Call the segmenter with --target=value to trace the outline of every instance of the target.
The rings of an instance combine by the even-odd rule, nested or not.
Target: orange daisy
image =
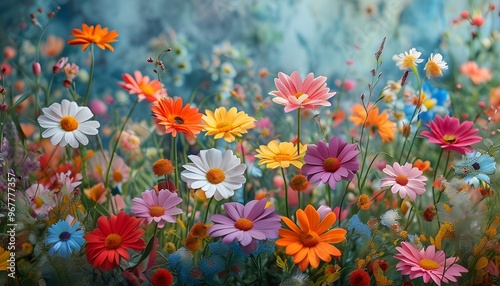
[[[76,38],[67,41],[69,45],[83,45],[81,50],[86,50],[89,45],[95,43],[100,49],[104,50],[107,48],[112,51],[115,49],[109,44],[117,41],[116,38],[120,35],[114,30],[108,33],[108,28],[101,28],[101,25],[93,26],[89,26],[83,22],[82,26],[82,30],[78,29],[72,29],[72,36]]]
[[[172,133],[173,138],[177,136],[177,132],[183,133],[189,136],[195,137],[203,129],[202,120],[202,114],[198,112],[198,108],[191,108],[189,103],[183,107],[183,102],[181,98],[177,98],[174,102],[174,98],[162,98],[154,102],[151,108],[152,113],[156,120],[157,124],[165,127],[165,133]]]
[[[331,261],[332,256],[341,256],[341,251],[331,244],[343,241],[347,232],[346,229],[336,228],[326,231],[336,222],[336,215],[332,211],[322,218],[315,208],[310,204],[304,210],[298,209],[296,213],[300,228],[289,218],[282,216],[281,218],[290,229],[280,229],[279,234],[280,238],[276,241],[276,245],[286,248],[286,254],[293,256],[294,263],[298,265],[299,269],[304,272],[308,268],[309,264],[314,268],[318,267],[321,260],[327,262]]]
[[[368,106],[368,115],[364,108],[361,104],[355,104],[352,109],[352,114],[349,118],[354,124],[356,126],[370,127],[372,135],[376,130],[382,139],[383,142],[390,142],[394,140],[396,125],[395,123],[389,120],[389,116],[387,113],[383,112],[379,114],[379,110],[378,107]]]

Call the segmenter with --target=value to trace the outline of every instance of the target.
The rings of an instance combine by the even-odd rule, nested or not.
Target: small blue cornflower
[[[211,255],[200,260],[198,265],[200,269],[204,276],[210,276],[218,273],[224,269],[225,265],[224,266],[224,261],[220,255]]]
[[[219,255],[223,257],[227,257],[229,255],[235,256],[239,256],[248,257],[248,255],[243,252],[242,249],[239,244],[235,241],[227,245],[223,243],[222,244],[222,240],[218,240],[220,241],[209,243],[208,246],[211,253]]]
[[[52,256],[56,253],[61,256],[66,258],[70,257],[73,251],[79,251],[84,243],[83,234],[84,234],[83,230],[78,229],[80,225],[78,221],[72,226],[66,221],[61,220],[51,226],[48,230],[49,234],[45,240],[46,245],[50,247],[48,254]]]
[[[349,220],[348,232],[353,230],[358,233],[362,235],[367,237],[371,237],[371,232],[369,227],[365,224],[360,221],[358,214],[354,214]]]
[[[454,164],[455,174],[459,176],[463,176],[464,181],[465,181],[470,185],[474,187],[478,187],[481,181],[485,182],[489,184],[490,182],[490,178],[488,175],[494,174],[496,170],[496,163],[493,157],[488,154],[483,154],[477,151],[467,153],[463,156],[461,161]]]
[[[258,248],[251,254],[254,255],[256,257],[262,254],[270,254],[274,253],[276,249],[275,244],[275,240],[277,239],[267,239],[269,240],[262,241],[258,241]]]
[[[179,262],[181,266],[186,265],[190,262],[192,263],[193,254],[190,251],[183,247],[181,247],[176,251],[169,255],[167,258],[169,262],[170,266],[174,267],[175,268]]]

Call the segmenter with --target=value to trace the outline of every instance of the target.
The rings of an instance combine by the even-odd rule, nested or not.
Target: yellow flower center
[[[415,65],[414,63],[415,57],[412,55],[408,55],[403,59],[402,64],[403,69],[407,69],[411,68]]]
[[[427,75],[431,77],[443,76],[442,75],[442,71],[441,69],[437,63],[433,61],[429,61],[427,64],[426,71]]]
[[[155,89],[149,84],[145,83],[141,83],[139,86],[139,87],[143,93],[147,96],[151,96],[155,93]]]
[[[218,184],[224,181],[225,177],[225,172],[218,168],[212,168],[206,173],[206,177],[209,183],[210,182],[212,184]]]
[[[152,217],[159,217],[165,214],[165,209],[161,206],[154,206],[150,208],[149,213]]]
[[[298,98],[304,94],[303,92],[297,92],[297,93],[293,95],[297,98]]]
[[[218,132],[227,132],[232,130],[233,129],[233,125],[232,127],[231,123],[225,122],[221,122],[216,125],[216,127],[218,130]]]
[[[408,179],[406,176],[401,174],[402,175],[398,175],[395,179],[396,183],[402,186],[406,186],[407,185],[409,180]]]
[[[246,231],[252,229],[253,227],[253,222],[250,220],[246,218],[240,218],[234,223],[234,227],[240,230]]]
[[[333,157],[329,157],[323,162],[323,166],[324,170],[328,172],[332,172],[332,173],[336,171],[340,168],[340,160],[337,158]]]
[[[427,270],[431,270],[439,268],[440,266],[438,263],[433,260],[427,259],[423,259],[419,261],[418,265],[424,269]]]
[[[78,122],[74,117],[70,116],[66,116],[61,119],[60,124],[61,128],[67,132],[70,132],[76,130],[78,127]]]
[[[307,232],[309,233],[302,234],[300,239],[302,243],[305,247],[313,247],[317,245],[320,241],[320,237],[319,236],[316,232],[312,231]]]
[[[34,205],[35,203],[36,208],[39,208],[43,206],[44,202],[40,197],[35,197],[33,201]]]
[[[114,171],[112,175],[112,177],[114,181],[114,182],[119,183],[123,181],[123,177],[122,173],[118,171]]]
[[[111,234],[109,234],[105,239],[105,243],[104,241],[105,248],[109,250],[113,250],[119,248],[122,242],[122,238],[119,234],[113,233]]]
[[[451,144],[455,142],[456,141],[456,137],[453,135],[445,135],[444,134],[443,139],[446,143]]]
[[[278,153],[274,156],[274,161],[278,162],[287,161],[291,161],[291,156],[290,154]]]

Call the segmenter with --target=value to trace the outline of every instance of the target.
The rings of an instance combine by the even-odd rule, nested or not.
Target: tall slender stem
[[[177,141],[178,141],[176,137],[173,137],[173,145],[174,169],[174,173],[175,177],[174,180],[175,186],[179,191],[178,178],[179,177],[178,170],[178,156],[177,145]]]
[[[434,205],[436,205],[437,201],[436,202],[435,191],[434,183],[435,181],[437,176],[437,172],[439,165],[443,152],[444,149],[441,149],[437,162],[435,166],[433,178],[432,185],[432,192]]]
[[[297,154],[300,155],[300,142],[301,124],[301,108],[298,108],[297,119]]]
[[[90,47],[91,62],[89,78],[87,89],[82,105],[86,105],[88,100],[89,95],[94,72],[94,44],[91,44]]]
[[[206,212],[205,213],[204,222],[206,225],[208,218],[208,217],[210,206],[214,198],[215,197],[211,197],[207,206]]]
[[[286,211],[286,215],[288,218],[290,217],[289,212],[288,192],[288,187],[286,178],[284,169],[285,168],[281,167],[281,171],[284,182],[285,194],[285,201]]]

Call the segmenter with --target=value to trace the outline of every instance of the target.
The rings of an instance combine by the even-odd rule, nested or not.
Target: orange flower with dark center
[[[389,114],[383,112],[379,114],[379,110],[378,107],[368,106],[367,110],[360,104],[355,104],[352,109],[352,115],[348,118],[357,126],[361,126],[370,128],[372,135],[377,131],[381,138],[383,142],[390,142],[394,140],[396,125],[395,123],[389,120]]]
[[[165,133],[172,133],[172,137],[176,137],[178,132],[194,137],[203,129],[202,120],[202,114],[198,112],[198,108],[192,108],[189,103],[184,106],[181,98],[174,99],[172,98],[163,98],[153,103],[151,108],[152,114],[155,119],[157,124],[165,127]]]
[[[310,264],[314,268],[318,267],[321,260],[326,262],[330,262],[332,256],[341,256],[340,250],[330,244],[344,241],[347,231],[338,227],[327,231],[336,221],[336,215],[332,211],[321,220],[320,215],[313,206],[309,205],[304,210],[298,209],[296,214],[300,227],[287,217],[282,216],[282,220],[291,229],[280,229],[279,234],[280,238],[276,241],[276,245],[286,248],[286,254],[293,256],[294,263],[298,264],[300,270],[305,271]]]
[[[96,26],[89,26],[83,22],[82,26],[82,30],[78,29],[72,29],[72,36],[76,38],[67,41],[69,45],[82,45],[82,50],[86,50],[90,44],[96,44],[100,49],[104,50],[107,48],[112,51],[115,49],[109,43],[117,42],[116,38],[120,35],[114,30],[108,32],[108,28],[101,28],[100,23]]]

